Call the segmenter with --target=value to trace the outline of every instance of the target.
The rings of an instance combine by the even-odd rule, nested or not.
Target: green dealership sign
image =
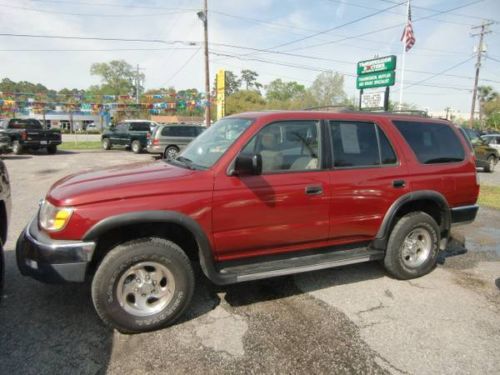
[[[364,89],[382,87],[389,86],[393,86],[395,82],[395,71],[390,71],[388,72],[384,72],[368,74],[361,75],[357,77],[356,83],[357,89]]]
[[[358,61],[357,68],[357,74],[360,75],[368,74],[378,72],[393,71],[396,67],[396,57],[397,56],[393,55],[383,57],[359,62]]]

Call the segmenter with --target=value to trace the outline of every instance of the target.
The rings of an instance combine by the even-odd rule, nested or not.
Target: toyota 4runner
[[[190,302],[195,284],[193,269],[197,262],[208,279],[217,284],[235,283],[377,260],[382,261],[388,272],[398,279],[408,279],[425,275],[435,267],[439,251],[448,245],[451,226],[473,221],[478,211],[477,200],[479,189],[473,154],[458,129],[450,122],[412,116],[366,113],[300,112],[245,113],[224,118],[200,135],[175,159],[117,167],[68,176],[55,183],[42,201],[37,215],[19,237],[16,252],[20,272],[46,282],[92,282],[91,291],[95,309],[103,321],[123,332],[141,332],[167,326],[180,317]]]

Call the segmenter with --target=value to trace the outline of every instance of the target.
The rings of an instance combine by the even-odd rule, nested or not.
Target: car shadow
[[[46,285],[21,275],[16,268],[14,251],[5,251],[6,267],[4,297],[0,304],[0,374],[17,373],[29,374],[70,373],[103,373],[107,369],[112,347],[112,331],[103,325],[93,309],[88,286],[83,284],[63,285]]]
[[[2,159],[9,160],[19,160],[30,159],[34,156],[28,155],[13,155],[8,154],[4,155],[0,155],[1,160]]]

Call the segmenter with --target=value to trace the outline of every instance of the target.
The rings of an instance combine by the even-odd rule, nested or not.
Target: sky
[[[202,23],[195,14],[202,8],[202,0],[0,0],[0,34],[17,34],[143,40],[135,41],[31,38],[0,35],[0,79],[23,80],[43,84],[49,88],[87,88],[100,80],[90,74],[91,63],[122,59],[135,66],[139,65],[146,78],[145,89],[174,86],[178,89],[195,87],[204,92],[203,34]],[[403,47],[400,39],[406,19],[406,1],[399,0],[208,0],[211,83],[218,69],[230,70],[238,74],[243,69],[256,70],[263,85],[275,79],[296,81],[309,87],[320,72],[330,70],[345,74],[345,92],[351,97],[359,95],[355,86],[356,62],[377,56],[398,55],[396,85],[391,88],[391,100],[398,102],[401,78],[401,59]],[[494,21],[485,37],[486,51],[481,68],[480,85],[489,85],[500,92],[500,0],[412,0],[411,5],[416,44],[406,55],[405,81],[403,101],[434,112],[450,107],[459,116],[466,117],[470,109],[475,69],[475,48],[479,39],[470,35],[480,30],[471,28],[486,20]]]

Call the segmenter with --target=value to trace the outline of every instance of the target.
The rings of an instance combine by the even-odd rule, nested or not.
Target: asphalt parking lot
[[[157,332],[125,336],[103,326],[93,310],[88,285],[45,285],[20,275],[15,264],[14,249],[16,237],[36,212],[38,201],[56,180],[77,170],[152,160],[151,156],[115,150],[106,152],[66,152],[50,156],[41,152],[35,155],[5,156],[13,190],[13,211],[6,251],[6,288],[0,310],[0,373],[55,374],[190,373],[392,373],[396,374],[455,373],[499,374],[500,368],[500,211],[482,208],[475,223],[455,230],[457,238],[465,237],[465,248],[457,241],[446,251],[438,268],[424,278],[408,281],[399,281],[389,277],[378,262],[217,288],[199,275],[195,297],[186,317],[174,326]]]

